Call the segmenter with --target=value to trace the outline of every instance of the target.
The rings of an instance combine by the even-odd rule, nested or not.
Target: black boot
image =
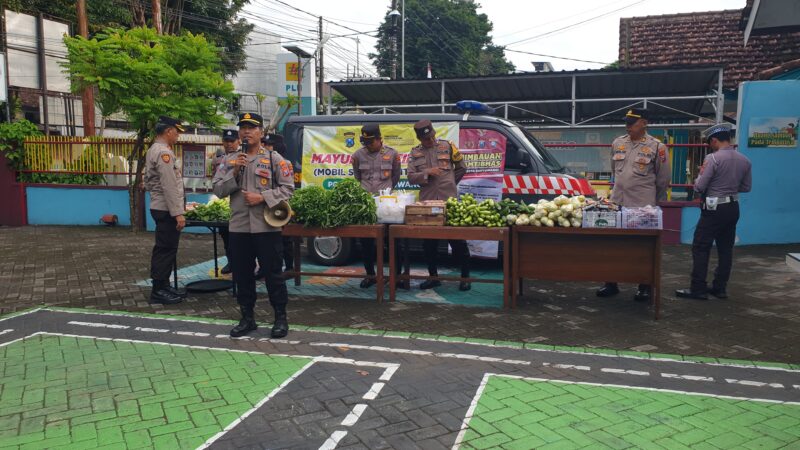
[[[619,289],[617,283],[613,282],[606,282],[603,287],[602,287],[595,292],[598,297],[610,297],[615,295],[619,293]]]
[[[231,337],[240,337],[246,335],[251,332],[257,329],[257,325],[254,319],[254,314],[252,309],[247,309],[242,307],[241,309],[242,317],[239,322],[235,327],[231,329],[230,334]]]
[[[182,298],[178,295],[169,290],[168,282],[163,280],[153,280],[152,284],[153,284],[149,302],[152,304],[161,304],[168,305],[177,304],[182,302]]]
[[[176,288],[170,285],[168,285],[166,289],[175,295],[181,298],[186,298],[187,296],[187,290],[184,288]]]
[[[273,326],[271,330],[271,337],[277,339],[285,337],[288,333],[289,329],[287,316],[286,309],[286,305],[274,305],[273,307],[275,314],[275,320]]]

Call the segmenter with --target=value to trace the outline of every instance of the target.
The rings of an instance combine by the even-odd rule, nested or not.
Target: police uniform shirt
[[[707,155],[702,166],[700,175],[695,182],[694,190],[709,197],[719,197],[732,196],[742,192],[750,192],[752,183],[751,170],[751,161],[733,147],[729,146]]]
[[[389,188],[393,189],[399,181],[401,175],[400,158],[396,150],[388,146],[384,146],[378,151],[372,152],[365,147],[362,147],[353,154],[352,161],[353,171],[355,179],[359,181],[364,189],[373,194],[377,194],[380,190]]]
[[[641,207],[649,205],[655,206],[659,200],[665,200],[668,185],[671,178],[671,170],[666,146],[648,134],[640,140],[634,141],[626,134],[615,139],[612,144],[612,158],[611,165],[614,184],[610,200],[624,207]]]
[[[144,177],[144,185],[146,190],[150,192],[150,209],[168,211],[173,218],[184,214],[184,190],[181,169],[173,152],[165,143],[157,141],[148,149],[146,156],[146,165]]]
[[[421,186],[419,200],[444,200],[448,198],[457,196],[457,184],[466,173],[467,169],[462,156],[454,144],[446,140],[437,139],[433,147],[426,148],[420,144],[411,150],[407,173],[409,182]],[[430,176],[426,173],[426,169],[437,167],[443,171],[439,176]]]
[[[229,231],[241,233],[259,233],[280,231],[280,228],[274,228],[266,224],[264,217],[264,209],[273,207],[281,201],[290,199],[294,189],[293,169],[291,163],[274,151],[270,152],[261,148],[257,154],[247,157],[247,164],[238,182],[235,175],[241,168],[233,165],[239,153],[228,154],[226,159],[216,172],[213,179],[213,193],[219,197],[230,196],[231,218],[229,224]],[[266,202],[253,206],[247,205],[242,190],[254,193],[260,193]]]

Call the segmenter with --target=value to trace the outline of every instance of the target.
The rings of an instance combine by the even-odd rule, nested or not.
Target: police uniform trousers
[[[286,271],[294,271],[294,251],[293,238],[284,236],[282,238],[282,256],[283,260],[282,262],[285,267]]]
[[[461,277],[469,277],[470,267],[470,255],[466,240],[448,240],[449,244],[453,251],[453,257],[454,261],[460,262],[461,272]],[[431,239],[425,239],[423,242],[423,250],[427,261],[429,274],[433,276],[438,274],[437,268],[438,246],[439,240]]]
[[[376,240],[372,238],[359,238],[361,246],[364,267],[367,275],[375,275],[376,249]],[[395,253],[396,271],[397,275],[402,273],[402,249],[399,245]],[[388,248],[388,232],[385,237],[383,245]]]
[[[736,227],[740,214],[738,200],[727,203],[719,204],[716,210],[706,210],[704,204],[694,235],[692,247],[693,267],[691,275],[691,290],[695,292],[704,293],[708,291],[706,281],[712,244],[716,243],[718,258],[718,265],[716,269],[712,287],[716,289],[725,289],[729,279],[732,266],[732,257],[736,231]]]
[[[155,235],[155,244],[152,251],[151,262],[151,277],[153,280],[155,288],[164,287],[168,284],[169,278],[176,260],[180,237],[180,231],[177,230],[177,220],[167,211],[150,209],[150,213],[156,224]]]
[[[229,230],[228,226],[219,227],[219,234],[223,242],[223,246],[225,251],[226,256],[230,259],[231,255],[229,251]]]
[[[237,289],[237,301],[244,312],[252,313],[256,299],[256,279],[254,273],[256,259],[262,264],[268,265],[266,272],[266,285],[270,302],[273,307],[284,308],[288,301],[288,293],[285,281],[281,275],[282,236],[280,232],[248,233],[230,232],[231,265]]]

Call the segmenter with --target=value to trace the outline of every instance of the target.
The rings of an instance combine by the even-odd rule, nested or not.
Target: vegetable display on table
[[[587,199],[583,196],[568,197],[561,195],[550,201],[543,199],[535,204],[523,205],[518,209],[516,214],[513,213],[506,215],[506,222],[510,225],[526,226],[526,225],[550,227],[560,226],[561,227],[581,227],[584,206],[587,204]]]
[[[207,204],[195,203],[191,203],[187,204],[187,210],[184,216],[188,220],[194,220],[206,222],[229,222],[231,215],[229,198],[220,199],[213,195],[211,199]]]
[[[490,199],[478,203],[471,194],[464,194],[458,199],[452,197],[447,200],[446,205],[446,224],[450,226],[473,226],[500,227],[505,225],[501,211],[500,204]]]
[[[289,202],[295,214],[294,220],[307,226],[330,228],[348,225],[368,225],[377,223],[376,206],[375,201],[370,193],[363,189],[358,181],[352,178],[339,181],[329,192],[318,186],[309,186],[296,190]]]

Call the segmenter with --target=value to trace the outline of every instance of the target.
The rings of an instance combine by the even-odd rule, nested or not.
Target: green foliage
[[[290,199],[289,203],[294,213],[294,220],[307,226],[314,227],[324,226],[326,213],[329,208],[330,201],[330,192],[319,186],[308,186],[303,188],[296,190]]]
[[[377,207],[372,195],[361,186],[360,182],[352,178],[347,178],[337,183],[331,190],[329,203],[330,207],[326,216],[325,227],[333,227],[347,225],[354,225],[375,224],[377,221]]]
[[[506,74],[514,70],[514,65],[504,58],[502,47],[493,45],[489,33],[493,30],[493,26],[486,15],[477,13],[477,5],[473,2],[449,0],[405,0],[405,25],[405,66],[406,78],[413,79],[425,78],[427,74],[427,64],[431,63],[434,76],[438,78],[447,77],[498,74]],[[377,53],[369,55],[381,76],[391,76],[394,53],[392,44],[395,36],[397,40],[397,77],[401,77],[400,54],[402,47],[399,17],[396,28],[389,17],[380,25],[378,33]]]
[[[191,220],[197,220],[207,222],[227,222],[230,220],[231,214],[229,198],[218,199],[206,204],[199,204],[192,209],[187,211],[184,218]]]
[[[23,170],[25,157],[24,142],[25,138],[31,136],[39,136],[42,134],[34,124],[26,120],[22,120],[10,123],[0,123],[0,152],[2,152],[8,161],[9,167],[15,171]]]

